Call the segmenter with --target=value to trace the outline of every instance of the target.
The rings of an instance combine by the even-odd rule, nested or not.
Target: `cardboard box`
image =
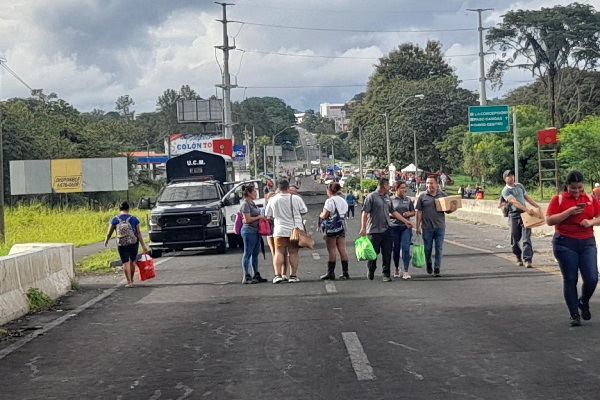
[[[535,215],[530,215],[525,212],[521,214],[521,218],[523,222],[523,225],[527,228],[532,228],[541,226],[546,224],[545,218],[543,210],[539,209],[540,208],[535,208]]]
[[[462,208],[462,197],[459,195],[448,196],[444,197],[436,198],[435,202],[437,211],[454,211],[457,209]]]

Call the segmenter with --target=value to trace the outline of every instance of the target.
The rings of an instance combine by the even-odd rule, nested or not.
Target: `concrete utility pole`
[[[389,127],[388,118],[388,114],[387,110],[384,114],[385,118],[385,128],[386,136],[387,156],[387,164],[388,168],[391,163],[391,155],[390,142]]]
[[[258,175],[257,170],[257,163],[256,146],[255,127],[253,127],[252,136],[253,159],[254,163],[254,179],[256,179]]]
[[[229,42],[227,30],[227,25],[229,21],[227,19],[226,10],[228,5],[235,5],[231,3],[225,3],[215,2],[216,4],[220,4],[223,9],[223,20],[216,20],[223,24],[223,46],[215,46],[215,48],[222,50],[224,55],[223,60],[223,69],[222,84],[215,86],[222,88],[223,94],[223,127],[224,137],[228,139],[233,139],[233,128],[231,106],[231,89],[237,87],[237,85],[231,85],[229,69],[229,51],[235,49],[235,46],[229,46]]]
[[[363,162],[362,141],[362,126],[359,125],[358,129],[359,135],[359,183],[364,179],[363,170]]]
[[[486,9],[467,9],[467,11],[473,11],[478,13],[478,20],[479,42],[479,47],[480,69],[480,105],[484,107],[487,103],[486,87],[485,66],[485,62],[484,58],[485,54],[483,48],[483,31],[488,28],[483,28],[482,23],[482,17],[481,13],[484,11],[491,11],[494,9],[488,8]]]

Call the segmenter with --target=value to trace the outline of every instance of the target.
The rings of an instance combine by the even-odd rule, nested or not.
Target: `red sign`
[[[537,135],[538,143],[541,146],[551,144],[556,144],[557,142],[557,132],[558,134],[557,128],[548,128],[546,129],[537,131]]]
[[[232,140],[230,139],[213,139],[213,152],[217,153],[231,157],[233,156],[233,149]]]

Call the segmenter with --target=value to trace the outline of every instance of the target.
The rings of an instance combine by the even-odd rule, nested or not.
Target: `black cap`
[[[506,170],[506,172],[505,170],[503,174],[503,178],[504,180],[507,176],[511,175],[515,175],[514,171],[510,170]]]

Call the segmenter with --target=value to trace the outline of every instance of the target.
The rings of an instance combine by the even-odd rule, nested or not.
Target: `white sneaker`
[[[290,276],[288,280],[290,284],[291,283],[295,283],[300,282],[299,278],[296,276]]]
[[[275,284],[277,284],[283,282],[283,280],[281,276],[276,276],[274,277],[272,282]]]
[[[393,276],[395,278],[399,278],[401,277],[400,273],[398,269],[397,268]]]
[[[402,278],[403,280],[407,280],[412,278],[411,275],[408,274],[408,272],[404,272]]]

